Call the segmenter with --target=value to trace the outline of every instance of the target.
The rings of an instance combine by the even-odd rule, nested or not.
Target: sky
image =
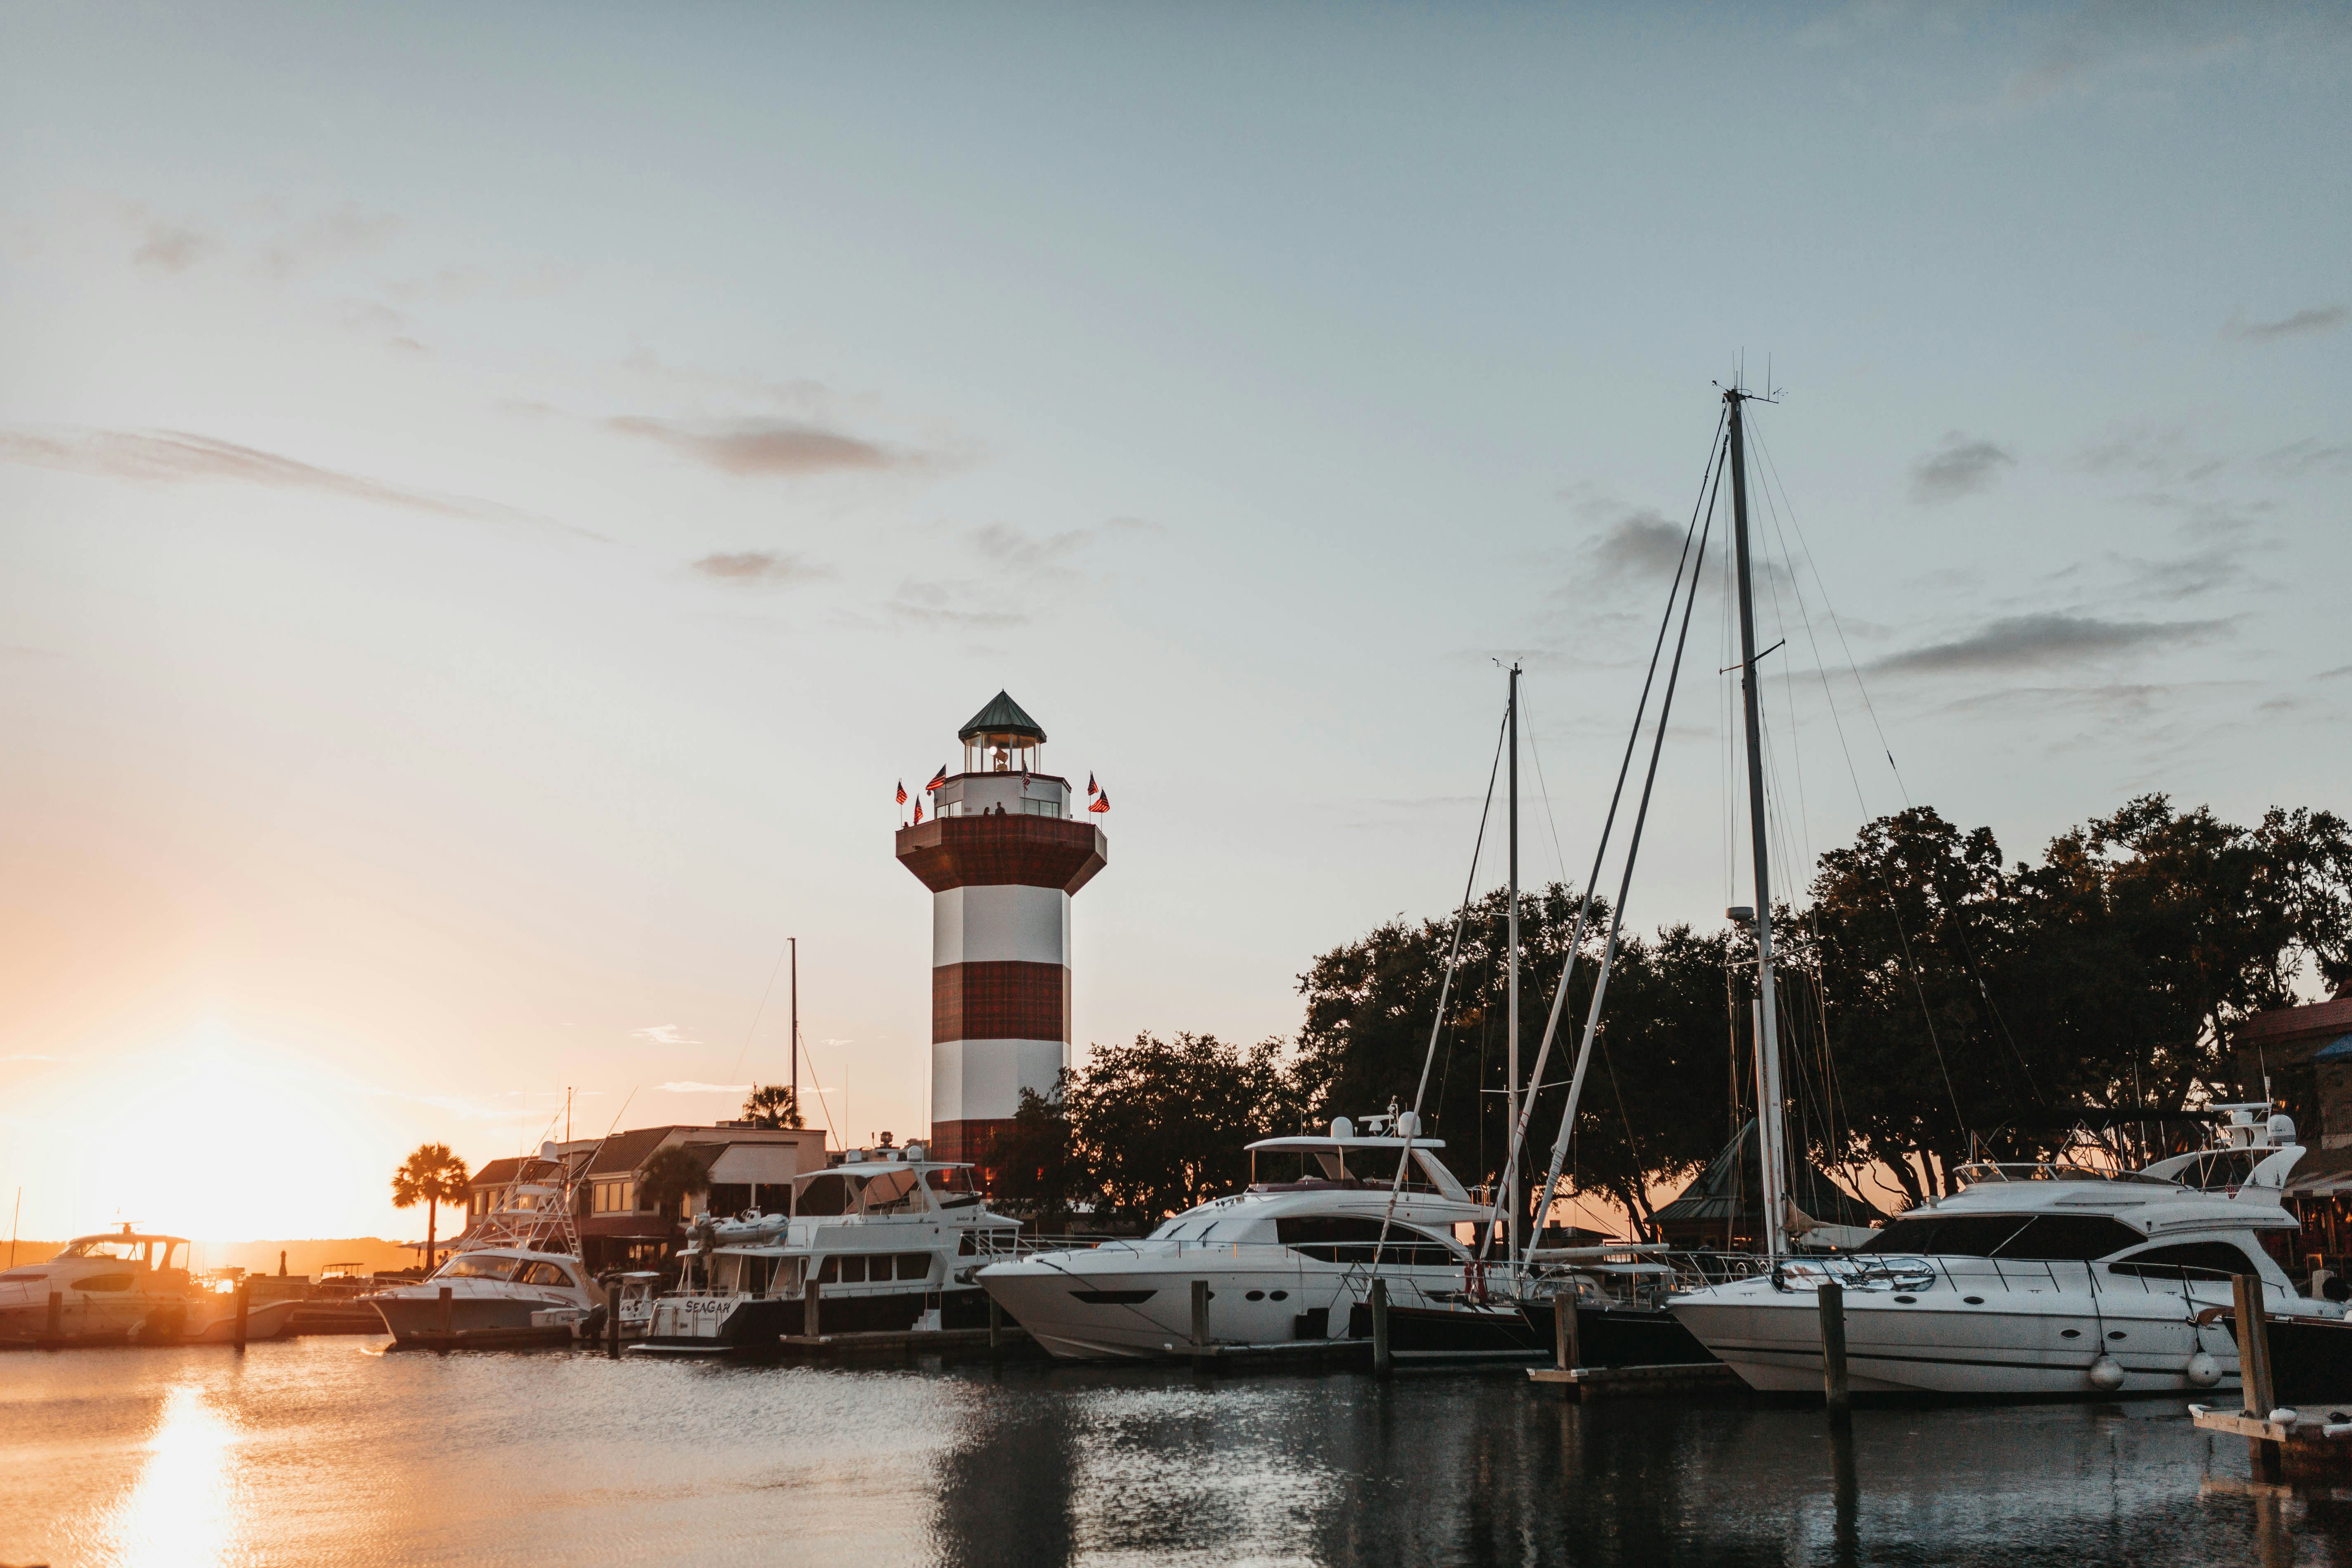
[[[422,1233],[388,1202],[392,1165],[426,1139],[481,1163],[572,1131],[717,1119],[787,1068],[785,939],[795,936],[812,1107],[849,1142],[920,1129],[927,1108],[929,895],[892,861],[893,792],[957,756],[955,730],[1002,688],[1045,725],[1048,767],[1109,790],[1108,867],[1075,902],[1075,1048],[1186,1029],[1244,1042],[1294,1033],[1311,958],[1395,916],[1443,916],[1465,884],[1511,660],[1526,667],[1522,879],[1583,879],[1727,380],[1753,387],[1759,607],[1784,892],[1862,820],[1917,801],[2030,857],[2055,832],[2153,790],[2244,822],[2273,804],[2348,809],[2352,211],[2347,14],[2326,7],[1084,5],[206,7],[0,5],[0,1194],[29,1237],[137,1220],[208,1237]],[[1729,873],[1728,620],[1709,568],[1627,916],[1707,923],[1753,892]]]

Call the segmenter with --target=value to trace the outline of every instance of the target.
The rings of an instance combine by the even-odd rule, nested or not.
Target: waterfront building
[[[730,1216],[755,1208],[763,1213],[790,1214],[793,1176],[825,1168],[828,1163],[822,1129],[765,1129],[740,1121],[703,1125],[664,1125],[614,1132],[609,1138],[544,1143],[540,1155],[488,1161],[473,1177],[465,1229],[467,1236],[480,1233],[509,1188],[516,1183],[560,1187],[568,1175],[575,1184],[575,1226],[585,1267],[593,1275],[614,1269],[659,1268],[674,1255],[685,1225],[702,1213]],[[654,1206],[643,1189],[643,1173],[658,1150],[681,1146],[690,1148],[708,1172],[709,1188],[669,1212]],[[528,1209],[537,1201],[526,1194],[513,1198],[514,1206]]]
[[[938,1160],[975,1162],[987,1186],[990,1144],[1014,1116],[1024,1089],[1050,1095],[1068,1061],[1071,1035],[1071,899],[1107,864],[1107,837],[1075,806],[1068,780],[1042,771],[1045,731],[1002,690],[961,729],[962,771],[935,778],[916,803],[921,820],[898,830],[896,858],[932,892],[933,903],[931,1152]]]
[[[2294,1256],[2280,1259],[2295,1275],[2325,1267],[2342,1279],[2352,1249],[2352,984],[2320,1003],[2260,1012],[2240,1024],[2231,1036],[2238,1076],[2249,1097],[2264,1089],[2284,1105],[2308,1152],[2298,1164],[2285,1194],[2287,1206],[2303,1221],[2304,1231],[2291,1240]]]

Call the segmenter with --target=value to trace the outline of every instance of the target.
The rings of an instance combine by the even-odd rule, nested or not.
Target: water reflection
[[[199,1350],[0,1355],[0,1561],[65,1564],[246,1562],[607,1563],[1017,1564],[1232,1562],[1640,1564],[2150,1564],[2352,1563],[2352,1504],[2316,1491],[2282,1498],[2247,1486],[2243,1442],[2195,1432],[2178,1405],[1859,1411],[1843,1433],[1814,1409],[1633,1401],[1579,1407],[1515,1376],[1194,1376],[1181,1368],[954,1367],[829,1371],[646,1363],[569,1355],[366,1356],[348,1340],[257,1345],[246,1358]]]
[[[236,1467],[236,1431],[193,1382],[182,1382],[165,1391],[142,1466],[127,1496],[107,1511],[101,1527],[100,1561],[172,1568],[192,1568],[225,1562],[239,1531],[240,1488]]]

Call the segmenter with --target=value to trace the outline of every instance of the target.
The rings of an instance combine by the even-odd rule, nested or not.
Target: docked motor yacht
[[[1400,1358],[1488,1354],[1524,1357],[1534,1349],[1525,1315],[1515,1306],[1486,1300],[1481,1266],[1454,1228],[1491,1224],[1496,1211],[1466,1191],[1437,1156],[1443,1142],[1421,1137],[1411,1112],[1368,1118],[1360,1133],[1347,1117],[1333,1121],[1328,1135],[1276,1137],[1252,1142],[1249,1187],[1175,1215],[1142,1239],[1109,1241],[1090,1249],[1045,1252],[982,1268],[978,1280],[1038,1342],[1058,1358],[1078,1360],[1154,1358],[1190,1352],[1192,1281],[1208,1283],[1208,1343],[1233,1346],[1367,1337],[1370,1287],[1376,1275],[1389,1283],[1393,1350]]]
[[[126,1223],[118,1234],[79,1237],[48,1260],[0,1273],[0,1342],[78,1344],[229,1342],[236,1334],[236,1297],[229,1291],[205,1289],[192,1279],[187,1266],[189,1243],[185,1238],[138,1232]],[[299,1303],[291,1300],[249,1304],[244,1331],[247,1341],[271,1338],[282,1332]]]
[[[396,1342],[408,1343],[425,1336],[523,1329],[584,1319],[604,1299],[583,1265],[572,1223],[573,1188],[550,1145],[537,1163],[526,1163],[499,1196],[479,1227],[458,1239],[457,1252],[429,1276],[361,1298],[375,1309]]]
[[[677,1289],[655,1298],[648,1329],[635,1348],[650,1352],[775,1350],[780,1336],[802,1334],[808,1326],[808,1284],[814,1283],[819,1327],[824,1333],[984,1326],[987,1300],[972,1280],[973,1270],[992,1258],[1014,1256],[1020,1222],[989,1210],[971,1184],[969,1163],[931,1161],[922,1142],[887,1143],[846,1152],[837,1166],[793,1177],[792,1215],[748,1215],[728,1221],[707,1216],[693,1228]]]
[[[2225,1148],[2162,1160],[2139,1172],[2099,1172],[2051,1163],[1960,1166],[1961,1189],[1896,1218],[1853,1254],[1780,1261],[1769,1275],[1674,1296],[1669,1310],[1705,1346],[1758,1390],[1820,1389],[1823,1363],[1816,1288],[1831,1280],[1843,1286],[1850,1385],[1857,1392],[2049,1397],[2171,1394],[2236,1382],[2237,1345],[2213,1310],[2231,1306],[2233,1274],[2259,1274],[2269,1311],[2304,1318],[2342,1319],[2342,1306],[2301,1298],[2260,1238],[2299,1228],[2281,1203],[2286,1175],[2304,1152],[2286,1115],[2258,1116],[2264,1105],[2214,1107],[2231,1115]],[[2219,1170],[2235,1177],[2209,1186],[2183,1184]]]

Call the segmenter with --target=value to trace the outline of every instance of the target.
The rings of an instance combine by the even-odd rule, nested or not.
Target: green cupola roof
[[[1045,731],[1004,690],[1001,691],[959,731],[960,739],[971,741],[982,735],[1000,735],[1023,738],[1041,745],[1046,739]]]

